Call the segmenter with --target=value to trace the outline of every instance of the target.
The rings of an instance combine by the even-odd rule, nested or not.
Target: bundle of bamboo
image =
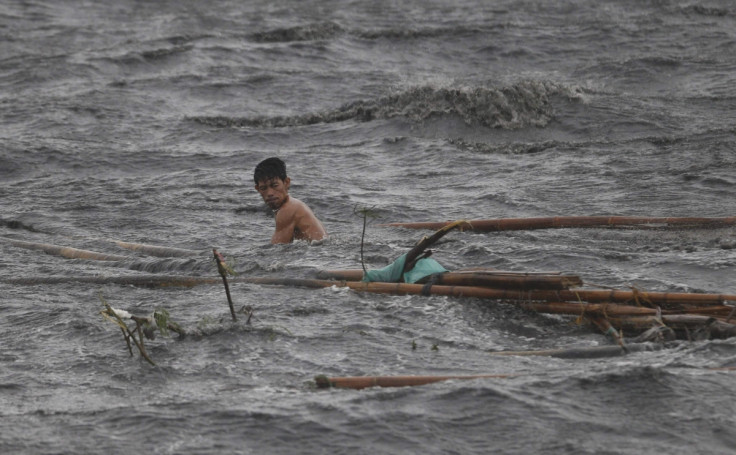
[[[586,288],[580,277],[556,272],[511,272],[482,269],[474,269],[433,275],[418,284],[378,282],[361,282],[364,270],[330,270],[319,273],[322,279],[260,278],[232,278],[229,282],[321,288],[336,286],[369,293],[435,295],[473,298],[518,304],[526,309],[546,313],[569,315],[580,321],[587,321],[607,334],[614,334],[616,341],[621,342],[623,332],[641,334],[646,331],[668,326],[676,336],[687,339],[695,336],[722,337],[736,336],[736,324],[732,323],[736,308],[736,295],[654,292]],[[593,216],[459,221],[436,224],[400,224],[405,227],[440,228],[432,236],[424,237],[407,254],[408,268],[419,258],[429,254],[428,247],[454,229],[498,230],[573,227],[619,226],[718,227],[736,224],[736,217],[708,218],[597,217]],[[148,286],[190,286],[218,283],[214,277],[170,276],[136,276],[127,277],[43,277],[0,280],[16,284],[34,284],[77,281],[84,282],[130,284]],[[46,244],[27,242],[0,237],[0,241],[19,247],[38,250],[68,258],[104,261],[131,261],[130,257]],[[118,246],[148,254],[171,256],[197,254],[193,251],[116,241]],[[227,280],[220,270],[227,291]]]
[[[720,338],[736,336],[736,325],[730,322],[736,311],[736,295],[650,292],[635,290],[631,291],[575,288],[583,282],[577,277],[547,274],[535,276],[535,274],[502,272],[496,277],[493,272],[473,273],[468,275],[469,280],[482,276],[471,285],[420,284],[364,282],[354,281],[304,280],[300,282],[265,279],[257,279],[260,283],[297,285],[322,287],[328,284],[347,287],[360,292],[436,295],[477,298],[517,304],[523,308],[543,313],[567,315],[589,322],[606,333],[611,333],[611,329],[638,335],[654,327],[670,326],[679,338],[690,339],[697,333],[707,332],[709,337]],[[325,271],[322,275],[340,278],[355,277],[355,271],[333,271]],[[446,273],[450,277],[448,281],[456,280],[453,273]],[[456,278],[460,284],[466,278]],[[618,342],[621,336],[618,332],[615,337]],[[551,288],[551,282],[559,288]],[[464,277],[463,273],[455,274]]]

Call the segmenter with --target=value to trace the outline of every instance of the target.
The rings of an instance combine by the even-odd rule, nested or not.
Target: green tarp
[[[367,282],[402,282],[402,274],[406,259],[406,253],[398,258],[392,263],[382,269],[369,270],[365,273],[362,281]],[[447,272],[445,268],[432,258],[422,258],[416,262],[415,267],[403,274],[403,282],[410,283],[414,283],[429,275]]]

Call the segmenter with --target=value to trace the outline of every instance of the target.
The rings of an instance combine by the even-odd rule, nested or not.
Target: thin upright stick
[[[227,271],[226,267],[224,263],[224,259],[220,253],[215,249],[213,249],[214,258],[217,264],[218,271],[222,278],[224,285],[228,301],[231,314],[233,321],[237,320],[231,296],[227,279]]]

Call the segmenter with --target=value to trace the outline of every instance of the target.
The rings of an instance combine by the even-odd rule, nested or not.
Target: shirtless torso
[[[288,243],[294,240],[307,240],[312,241],[325,239],[326,232],[320,221],[316,217],[308,206],[296,198],[289,196],[286,201],[276,212],[275,218],[276,224],[276,228],[271,240],[272,244],[281,243]]]
[[[295,240],[303,240],[314,241],[323,240],[327,235],[323,226],[308,206],[301,201],[288,195],[291,178],[286,177],[286,179],[274,178],[265,179],[258,182],[255,187],[262,197],[264,201],[275,213],[276,228],[271,240],[271,244],[284,243],[289,243]]]

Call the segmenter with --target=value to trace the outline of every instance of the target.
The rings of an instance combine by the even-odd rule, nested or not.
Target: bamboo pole
[[[716,317],[705,315],[691,314],[663,314],[660,322],[674,329],[694,328],[707,326],[711,326],[721,332],[730,332],[732,336],[736,335],[736,325],[725,322],[725,317]],[[646,329],[660,324],[656,316],[644,315],[638,315],[636,316],[612,317],[608,318],[612,325],[626,330],[627,329],[635,330]]]
[[[576,302],[520,302],[519,305],[523,308],[543,313],[554,314],[560,314],[589,317],[594,316],[609,317],[613,318],[627,316],[656,316],[659,311],[658,309],[620,304]],[[681,314],[700,314],[700,311],[705,310],[705,314],[700,315],[704,317],[714,317],[718,316],[727,317],[732,308],[724,305],[718,307],[696,308],[673,310],[662,310],[661,313],[670,315]],[[604,333],[608,331],[606,327],[601,327]]]
[[[485,232],[519,230],[551,229],[560,228],[595,228],[606,227],[611,228],[630,227],[653,228],[671,227],[690,228],[713,228],[736,225],[736,216],[728,217],[648,217],[626,216],[558,216],[551,217],[513,218],[469,220],[461,223],[458,230],[471,230]],[[414,222],[378,224],[382,227],[401,227],[411,229],[423,229],[434,230],[441,229],[455,221],[446,222]]]
[[[560,290],[583,285],[581,278],[573,275],[552,275],[519,273],[496,271],[461,271],[459,272],[448,272],[432,276],[433,284],[438,285],[478,286],[507,289],[555,289]],[[361,281],[363,276],[362,270],[330,270],[320,272],[318,276],[325,279],[338,279],[348,281]],[[429,278],[425,278],[417,283],[424,284]]]
[[[318,388],[346,388],[358,390],[371,387],[394,387],[417,386],[449,380],[462,380],[485,379],[489,378],[494,379],[503,379],[513,377],[518,375],[502,374],[484,374],[480,375],[466,375],[422,376],[411,375],[409,376],[376,376],[354,377],[329,377],[322,375],[315,377],[315,382]]]
[[[457,297],[471,297],[494,300],[555,302],[626,303],[646,302],[654,305],[719,306],[727,302],[736,302],[736,295],[656,292],[608,290],[584,290],[580,289],[555,291],[541,290],[524,291],[520,290],[496,289],[474,286],[457,286],[433,285],[428,290],[429,294]],[[146,275],[109,277],[89,276],[50,276],[0,279],[3,283],[23,285],[56,284],[70,282],[77,282],[101,284],[125,284],[155,287],[209,285],[222,281],[211,277]],[[234,277],[228,280],[232,283],[241,283],[288,286],[309,288],[346,287],[361,292],[403,295],[411,294],[422,295],[426,294],[425,285],[420,284],[343,281],[291,278],[263,277],[252,277],[242,278]]]
[[[48,254],[55,255],[71,259],[81,259],[103,261],[127,261],[133,259],[127,256],[113,255],[80,249],[49,244],[29,242],[22,241],[0,237],[0,239],[14,246],[29,249],[42,251]]]

